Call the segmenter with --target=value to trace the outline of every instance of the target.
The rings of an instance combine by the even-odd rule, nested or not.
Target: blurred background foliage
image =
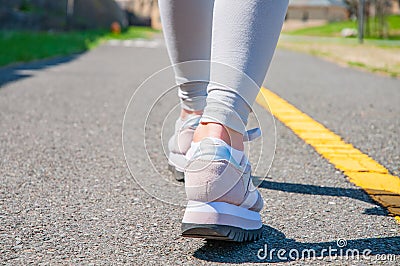
[[[118,22],[122,27],[126,27],[128,23],[124,12],[114,0],[76,0],[72,1],[68,0],[0,0],[0,28],[5,29],[49,30],[64,30],[68,28],[73,29],[89,29],[108,28],[112,22]],[[73,4],[73,13],[67,16],[67,6],[68,2]]]

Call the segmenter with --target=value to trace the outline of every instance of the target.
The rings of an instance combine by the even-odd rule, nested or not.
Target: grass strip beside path
[[[389,35],[389,39],[379,39],[375,31],[371,27],[371,33],[375,32],[375,35],[370,35],[365,39],[364,44],[360,45],[356,37],[348,38],[341,37],[341,31],[346,28],[350,28],[357,29],[357,21],[344,21],[328,23],[323,25],[299,28],[294,30],[286,30],[279,40],[279,47],[291,50],[308,53],[334,62],[344,66],[357,68],[371,72],[393,77],[400,77],[400,15],[393,15],[388,17]]]
[[[153,33],[157,31],[147,27],[131,27],[119,34],[115,34],[105,30],[74,31],[68,32],[50,32],[14,31],[0,30],[0,67],[14,63],[25,62],[58,56],[63,56],[81,52],[88,50],[96,46],[103,41],[111,39],[124,39],[147,38]]]
[[[285,32],[286,34],[295,35],[313,36],[326,37],[340,37],[342,29],[348,28],[357,30],[358,26],[357,21],[340,21],[336,22],[333,22],[318,26],[312,27],[307,27],[294,30],[290,30]],[[390,15],[387,19],[389,33],[388,40],[400,40],[400,15]],[[375,27],[374,18],[370,18],[370,34],[365,36],[368,39],[379,39],[377,31]]]
[[[347,67],[355,67],[366,71],[393,77],[400,77],[400,41],[395,41],[377,42],[378,40],[367,41],[361,45],[357,43],[357,40],[352,40],[336,38],[326,38],[303,36],[293,36],[283,34],[279,40],[278,47],[290,50],[311,54],[315,56],[320,57]]]

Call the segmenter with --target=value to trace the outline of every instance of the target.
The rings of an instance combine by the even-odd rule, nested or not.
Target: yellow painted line
[[[390,174],[388,170],[370,157],[357,149],[352,145],[343,141],[341,137],[333,132],[304,113],[288,102],[266,88],[261,88],[260,92],[256,99],[257,103],[272,113],[278,119],[295,133],[299,137],[314,148],[317,152],[347,176],[351,182],[365,190],[372,198],[386,208],[391,215],[395,216],[396,220],[400,223],[400,178]]]

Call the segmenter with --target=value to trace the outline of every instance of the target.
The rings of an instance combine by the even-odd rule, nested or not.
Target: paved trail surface
[[[151,265],[171,264],[260,263],[268,261],[286,264],[297,264],[302,261],[280,258],[276,251],[262,260],[256,256],[260,248],[286,249],[286,257],[292,248],[301,254],[306,250],[313,249],[320,255],[323,249],[336,248],[338,238],[348,241],[343,249],[371,250],[371,255],[358,261],[351,258],[351,264],[374,264],[380,255],[396,254],[395,259],[400,263],[400,238],[399,225],[363,191],[347,181],[345,176],[331,165],[281,123],[277,121],[277,148],[273,167],[259,187],[267,203],[262,215],[265,226],[262,240],[248,244],[222,243],[180,238],[180,222],[184,209],[155,199],[144,192],[131,176],[126,166],[121,143],[121,133],[124,111],[134,90],[149,76],[169,64],[164,43],[158,39],[146,42],[114,43],[105,44],[94,50],[76,57],[0,69],[0,262],[9,265],[21,265],[29,263],[72,264],[108,264],[121,263]],[[271,68],[265,86],[272,90],[370,156],[390,170],[392,174],[399,175],[400,81],[340,67],[307,55],[278,50]],[[132,172],[143,180],[160,177],[150,171],[147,154],[137,152]],[[154,191],[163,191],[163,197],[171,201],[184,201],[182,184],[175,184],[173,189],[163,189],[165,181],[152,183]],[[139,125],[152,103],[148,100],[160,94],[165,89],[161,84],[146,91],[140,104],[146,111],[135,116]],[[162,120],[169,111],[166,104],[160,104],[148,128],[149,132],[160,132]],[[167,180],[172,179],[166,167],[163,150],[154,148],[148,153]],[[130,124],[131,151],[143,144],[143,127],[135,127],[134,119]],[[325,253],[322,258],[305,260],[313,264],[346,263],[345,256],[331,258]],[[257,105],[261,121],[270,122],[268,113]],[[149,143],[159,143],[158,135],[147,134]]]

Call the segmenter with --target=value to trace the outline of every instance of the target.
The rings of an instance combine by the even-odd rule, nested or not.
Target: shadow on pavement
[[[295,240],[286,238],[282,232],[271,227],[264,225],[263,236],[259,241],[247,243],[240,243],[216,241],[206,241],[203,246],[194,252],[194,257],[205,261],[227,263],[262,263],[287,262],[307,259],[316,261],[324,259],[345,263],[349,263],[361,260],[367,261],[394,260],[394,255],[400,255],[400,237],[367,238],[363,239],[346,240],[342,239],[336,241],[324,242],[307,243],[296,242]],[[284,250],[278,255],[280,249]],[[364,259],[364,254],[367,255]]]
[[[259,241],[247,243],[221,242],[217,241],[208,241],[200,248],[194,252],[194,257],[205,261],[229,263],[262,263],[287,262],[305,259],[312,260],[326,260],[341,263],[350,263],[360,260],[378,262],[382,259],[386,261],[396,259],[393,255],[400,255],[400,237],[369,238],[348,240],[342,239],[336,241],[324,242],[312,242],[306,243],[298,242],[293,239],[289,239],[280,231],[264,224],[262,237]],[[371,199],[364,191],[360,189],[329,187],[322,187],[313,185],[297,184],[263,180],[259,187],[269,189],[302,194],[334,196],[347,197],[371,203]],[[364,214],[373,215],[388,215],[385,209],[377,206],[366,210]],[[278,255],[279,249],[283,249],[285,253]],[[363,259],[363,254],[369,255]]]
[[[387,210],[386,210],[383,208],[379,206],[375,207],[374,207],[366,209],[363,214],[369,215],[382,216],[387,216],[388,214]]]
[[[373,203],[373,201],[368,195],[368,194],[361,189],[351,188],[329,187],[323,187],[314,185],[302,184],[291,183],[270,181],[264,179],[258,187],[286,192],[313,195],[335,196],[338,197],[346,197],[370,203]],[[374,215],[387,215],[386,209],[381,208],[381,210],[376,209],[368,211],[369,212],[365,214]]]
[[[65,63],[69,62],[78,58],[82,53],[76,54],[70,56],[51,58],[53,59],[46,59],[32,62],[13,65],[2,67],[0,67],[0,89],[6,84],[20,79],[27,78],[33,76],[33,73],[28,72],[38,70],[39,70]]]

